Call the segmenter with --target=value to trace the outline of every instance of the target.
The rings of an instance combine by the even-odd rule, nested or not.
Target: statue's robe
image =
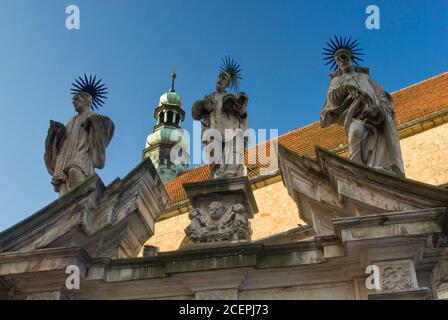
[[[339,72],[334,74],[329,87],[326,101],[321,113],[321,128],[336,123],[344,127],[349,139],[349,149],[350,159],[360,162],[372,168],[385,170],[400,175],[404,175],[404,169],[392,101],[390,95],[368,75],[368,68],[357,67],[354,71],[348,74],[343,74]],[[354,86],[369,102],[370,106],[374,106],[380,113],[381,122],[373,123],[362,117],[367,104],[357,99],[350,99],[346,91],[347,86]]]
[[[212,176],[216,178],[223,177],[232,177],[243,176],[245,172],[245,168],[243,163],[244,155],[244,149],[247,143],[247,139],[243,134],[248,128],[247,106],[248,98],[245,93],[232,94],[230,93],[216,93],[208,95],[202,100],[196,101],[192,108],[192,113],[193,119],[198,120],[202,122],[202,141],[206,146],[212,145],[208,135],[206,134],[206,130],[211,129],[215,129],[219,133],[221,140],[213,142],[222,144],[222,162],[211,161],[211,166]],[[239,134],[236,137],[226,134],[227,129]],[[214,154],[212,150],[206,149],[207,155]],[[226,159],[233,159],[227,162]],[[233,147],[224,147],[227,145]]]
[[[114,132],[114,124],[109,118],[97,114],[89,110],[72,118],[67,124],[64,130],[57,131],[56,127],[50,127],[45,144],[45,162],[48,172],[53,176],[52,183],[56,191],[62,195],[70,190],[70,184],[68,180],[68,173],[71,168],[77,168],[87,178],[93,174],[95,168],[102,169],[105,164],[105,150],[113,136]],[[86,119],[89,119],[90,125],[86,126]]]

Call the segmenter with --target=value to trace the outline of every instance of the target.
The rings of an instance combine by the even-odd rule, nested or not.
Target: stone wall
[[[288,193],[282,181],[275,183],[253,191],[259,209],[259,213],[257,213],[252,221],[253,234],[252,239],[255,240],[269,236],[289,230],[305,223],[299,219],[299,216],[297,206]]]
[[[156,223],[155,228],[155,233],[153,237],[147,241],[146,245],[149,245],[159,247],[160,251],[173,251],[178,249],[186,236],[184,230],[190,223],[190,219],[188,217],[188,213],[186,213],[166,219]]]
[[[400,140],[406,176],[407,178],[435,185],[439,185],[448,183],[448,123],[407,138]]]

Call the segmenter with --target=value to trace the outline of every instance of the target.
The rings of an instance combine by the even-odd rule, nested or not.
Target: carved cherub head
[[[222,202],[216,201],[212,202],[211,202],[209,206],[210,213],[210,217],[214,220],[218,220],[224,215],[225,211],[224,204],[223,206]]]

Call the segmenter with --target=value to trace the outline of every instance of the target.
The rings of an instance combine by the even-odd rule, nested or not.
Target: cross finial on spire
[[[175,69],[176,65],[174,64],[172,65],[173,71],[171,75],[172,79],[170,92],[175,92],[174,86],[174,82],[176,77]]]

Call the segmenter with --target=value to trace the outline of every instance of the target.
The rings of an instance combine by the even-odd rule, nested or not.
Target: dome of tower
[[[182,97],[179,95],[174,91],[168,91],[160,97],[159,104],[159,106],[164,105],[175,105],[181,107],[182,105]]]
[[[182,98],[176,92],[174,88],[174,81],[177,77],[176,73],[173,72],[171,75],[172,79],[171,85],[171,89],[160,97],[159,104],[159,106],[164,105],[175,105],[179,107],[183,106],[182,105]]]

